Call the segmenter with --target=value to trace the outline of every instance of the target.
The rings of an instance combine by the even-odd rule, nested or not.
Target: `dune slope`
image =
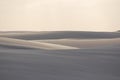
[[[23,49],[15,50],[9,50],[4,49],[0,50],[0,80],[120,80],[120,53],[116,51],[110,51],[92,50],[71,50],[61,51],[57,51],[49,50],[51,51],[33,50],[21,50]]]
[[[79,48],[67,46],[54,44],[47,43],[41,42],[29,41],[25,40],[15,39],[10,38],[0,37],[0,43],[1,47],[6,47],[4,46],[11,48],[9,47],[14,48],[12,47],[18,48],[16,47],[24,48],[28,48],[41,49],[55,50],[60,49],[77,49]]]
[[[105,33],[107,35],[104,35],[104,33],[93,34],[90,36],[87,32],[87,36],[86,33],[78,35],[78,32],[74,38],[73,36],[75,35],[68,34],[60,33],[60,35],[56,32],[48,34],[49,33],[36,33],[32,32],[28,33],[25,32],[21,34],[21,32],[17,33],[19,34],[13,33],[9,34],[9,32],[4,34],[5,35],[1,34],[0,35],[4,37],[0,37],[0,80],[120,80],[120,41],[119,34],[109,33]],[[68,39],[62,39],[66,37]],[[56,38],[53,41],[52,38]],[[20,38],[18,39],[13,39],[15,38]],[[45,40],[40,40],[42,39],[47,39]],[[48,35],[53,35],[54,36],[50,36]],[[7,37],[11,37],[12,38],[7,38]],[[46,35],[45,37],[42,35]],[[103,37],[105,38],[107,39],[103,39]],[[99,37],[101,36],[102,38]],[[78,37],[77,39],[75,38]],[[88,38],[86,39],[83,38]]]
[[[108,46],[108,47],[112,46],[116,47],[114,46],[119,46],[120,48],[120,38],[116,38],[112,39],[60,39],[46,40],[34,40],[36,41],[51,43],[63,45],[76,47],[83,48],[94,48],[99,47],[97,48]]]

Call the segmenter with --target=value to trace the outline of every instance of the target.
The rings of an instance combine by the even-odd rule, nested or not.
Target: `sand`
[[[118,37],[113,36],[113,35],[117,35],[113,33],[108,33],[109,35],[105,38],[100,38],[100,36],[103,36],[102,33],[97,33],[99,36],[88,36],[90,37],[84,36],[85,38],[81,37],[80,39],[81,35],[76,35],[79,36],[78,38],[74,37],[75,38],[69,36],[69,38],[64,36],[59,39],[53,36],[53,37],[44,39],[46,38],[44,36],[42,40],[39,36],[44,35],[48,35],[48,33],[44,33],[40,34],[40,32],[34,33],[36,32],[28,32],[23,32],[27,34],[23,35],[20,31],[18,36],[15,31],[13,36],[12,37],[13,32],[4,32],[6,33],[1,33],[0,40],[0,80],[120,80],[120,38]],[[88,32],[84,32],[84,35],[88,34]],[[112,35],[111,39],[109,34],[113,34]],[[120,35],[117,34],[118,35],[116,36],[120,36]],[[11,33],[10,34],[10,35],[7,34]],[[83,31],[82,34],[83,35]]]

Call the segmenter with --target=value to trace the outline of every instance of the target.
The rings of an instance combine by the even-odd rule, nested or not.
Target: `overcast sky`
[[[35,30],[39,31],[44,30],[68,30],[93,31],[114,31],[118,29],[120,29],[120,0],[0,0],[0,30]]]

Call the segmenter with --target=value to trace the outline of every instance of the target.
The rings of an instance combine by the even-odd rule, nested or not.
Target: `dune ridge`
[[[108,47],[112,46],[116,47],[114,46],[120,47],[120,38],[114,38],[112,39],[58,39],[44,40],[34,40],[36,41],[51,43],[63,45],[75,47],[78,47],[82,49],[83,48],[96,48],[97,47],[98,48],[107,46]]]
[[[19,39],[32,40],[47,39],[106,39],[110,38],[108,39],[113,38],[120,38],[120,33],[116,32],[96,32],[82,31],[43,31],[39,32],[21,32],[23,33],[17,32],[19,33],[16,32],[2,33],[0,35],[2,37],[16,38]]]
[[[4,45],[4,47],[7,46],[7,45],[13,47],[11,46],[16,47],[24,47],[28,48],[41,49],[52,50],[56,50],[59,49],[57,50],[62,49],[77,49],[79,48],[67,46],[54,44],[41,42],[30,41],[17,39],[10,38],[0,37],[0,44],[1,46]]]

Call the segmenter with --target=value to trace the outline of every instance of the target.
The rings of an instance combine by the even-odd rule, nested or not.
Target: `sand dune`
[[[51,33],[49,31],[45,32],[47,31],[35,32],[37,31],[33,32],[35,31],[9,31],[5,32],[0,32],[0,36],[3,37],[15,37],[26,36],[24,37],[32,35],[30,36],[35,35],[42,34],[40,35]]]
[[[15,32],[1,33],[0,36],[5,37],[15,38],[22,39],[32,40],[47,39],[67,39],[65,38],[69,39],[67,38],[72,39],[70,38],[75,39],[101,39],[116,38],[120,38],[120,33],[116,32],[91,32],[77,31],[42,31],[40,32],[17,32],[19,33]]]
[[[36,41],[51,43],[63,45],[76,47],[83,48],[98,48],[108,46],[108,47],[112,46],[116,47],[114,46],[119,46],[120,48],[120,38],[117,38],[113,39],[60,39],[46,40],[34,40]]]
[[[77,49],[79,48],[67,46],[61,45],[59,45],[47,43],[40,42],[30,41],[25,40],[15,39],[10,38],[0,37],[0,46],[3,47],[7,47],[11,48],[9,47],[14,48],[27,48],[40,49],[46,49],[51,50],[64,49]]]
[[[4,32],[0,34],[0,80],[120,80],[120,37],[119,39],[120,34],[118,33],[111,33],[105,32],[107,33],[87,32],[42,32],[44,33],[38,32],[10,32],[4,33]],[[14,38],[18,38],[19,39],[14,39]]]
[[[9,50],[5,49],[1,49],[3,50],[0,50],[0,80],[120,80],[120,52],[115,51],[111,51],[93,50],[73,50],[59,51],[55,51],[49,50],[51,51],[33,50],[13,49]]]

